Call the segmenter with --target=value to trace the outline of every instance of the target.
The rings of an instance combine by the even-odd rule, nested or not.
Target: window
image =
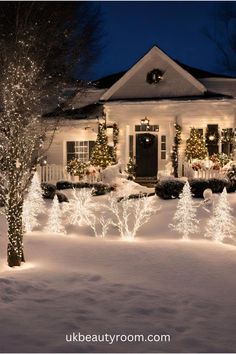
[[[227,129],[223,129],[221,133],[222,151],[222,153],[226,153],[229,157],[230,155],[233,151],[234,133],[233,129],[231,128],[225,128]]]
[[[67,163],[75,158],[76,158],[83,162],[85,162],[89,161],[90,155],[95,143],[94,141],[70,141],[68,142],[67,143]]]
[[[147,131],[158,132],[159,130],[159,125],[153,125],[145,124],[141,124],[139,125],[135,125],[135,130],[136,132]]]
[[[161,159],[164,160],[166,159],[166,137],[167,136],[163,135],[161,137]]]
[[[211,124],[207,125],[206,136],[206,143],[209,155],[210,156],[214,155],[212,154],[217,154],[219,151],[218,142],[219,144],[219,135],[218,126],[219,125]]]

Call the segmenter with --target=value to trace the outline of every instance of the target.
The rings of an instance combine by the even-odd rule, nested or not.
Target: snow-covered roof
[[[230,78],[224,77],[226,78],[220,77],[211,77],[207,78],[203,78],[198,80],[207,88],[208,92],[209,91],[220,94],[224,95],[228,95],[234,97],[236,97],[236,78]]]

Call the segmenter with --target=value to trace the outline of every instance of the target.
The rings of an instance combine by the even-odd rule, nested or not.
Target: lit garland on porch
[[[119,129],[117,123],[114,123],[113,126],[113,141],[114,145],[113,150],[113,162],[116,164],[118,162],[117,159],[117,149],[118,145]]]
[[[181,134],[182,130],[181,126],[176,123],[174,125],[176,134],[175,134],[173,147],[172,148],[171,161],[172,159],[172,165],[174,172],[174,177],[178,177],[178,161],[179,147],[181,143]]]

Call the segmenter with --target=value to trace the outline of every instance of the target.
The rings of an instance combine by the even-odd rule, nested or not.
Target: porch
[[[84,182],[93,183],[101,181],[101,174],[93,174],[85,175],[81,180],[78,176],[74,176],[68,173],[66,166],[53,164],[48,164],[46,165],[37,167],[37,171],[41,179],[41,183],[52,183],[54,184],[59,181],[64,180],[73,182],[77,182],[83,180]],[[218,170],[210,169],[201,169],[196,171],[192,168],[190,164],[184,163],[182,166],[182,170],[179,177],[198,178],[224,178],[226,174],[226,170],[222,169]],[[157,181],[158,177],[166,177],[170,176],[170,169],[162,171],[160,171],[155,179],[155,177],[138,177],[134,180],[140,184],[152,187]]]

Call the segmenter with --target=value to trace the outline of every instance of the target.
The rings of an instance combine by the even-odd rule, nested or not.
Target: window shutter
[[[132,158],[134,157],[134,151],[133,146],[134,142],[133,135],[129,135],[129,157]]]
[[[67,142],[67,162],[68,162],[74,159],[75,157],[75,142],[71,141]]]

